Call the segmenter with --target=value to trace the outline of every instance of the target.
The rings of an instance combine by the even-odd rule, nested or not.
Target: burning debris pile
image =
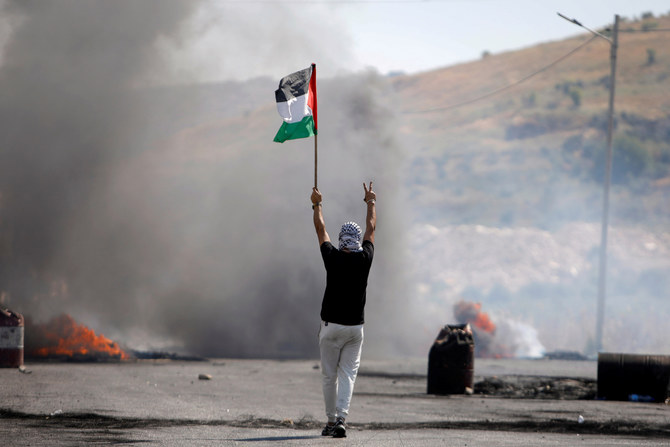
[[[504,346],[497,343],[495,338],[496,332],[496,326],[491,320],[488,314],[481,311],[481,304],[461,300],[454,305],[454,316],[460,324],[468,324],[471,326],[475,343],[475,356],[481,358],[509,358],[513,357],[512,353]]]
[[[545,348],[539,340],[537,332],[534,328],[521,322],[515,322],[507,320],[501,318],[498,324],[494,324],[489,315],[481,310],[481,304],[462,300],[455,304],[453,310],[456,320],[462,324],[470,324],[472,329],[475,342],[475,356],[481,358],[535,358],[542,357],[545,352]]]
[[[131,357],[120,348],[118,344],[101,334],[97,335],[93,330],[77,322],[69,315],[63,314],[43,324],[32,324],[28,320],[26,334],[26,357],[34,359],[52,359],[76,361],[104,361],[127,360]]]

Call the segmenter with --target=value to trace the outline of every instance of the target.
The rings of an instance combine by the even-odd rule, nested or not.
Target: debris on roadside
[[[501,397],[523,399],[546,399],[569,400],[595,400],[597,388],[597,381],[593,379],[581,378],[546,377],[524,376],[506,376],[502,378],[494,376],[482,379],[474,384],[474,395],[487,395]]]

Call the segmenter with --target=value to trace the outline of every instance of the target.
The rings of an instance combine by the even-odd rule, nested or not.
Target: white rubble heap
[[[428,319],[451,319],[451,306],[460,299],[474,299],[462,294],[474,289],[483,297],[496,289],[505,289],[511,298],[502,311],[493,303],[483,302],[483,311],[489,313],[497,326],[520,326],[528,339],[528,325],[538,326],[539,337],[549,350],[558,349],[584,350],[586,339],[593,336],[594,329],[601,226],[597,223],[578,222],[566,225],[556,232],[533,228],[498,228],[475,225],[463,225],[439,227],[418,223],[412,230],[412,277],[415,281],[414,299],[425,311]],[[670,272],[670,231],[654,233],[637,228],[610,227],[608,234],[608,296],[613,295],[612,286],[624,276],[634,278],[649,270]],[[607,302],[607,315],[636,319],[646,328],[634,341],[621,333],[632,320],[610,323],[605,328],[604,341],[623,349],[653,351],[663,344],[661,330],[663,318],[670,317],[669,299],[658,299],[660,306],[654,309],[642,308],[634,315],[636,309],[629,308],[637,296],[630,296],[624,307],[612,299]],[[547,323],[547,313],[552,313],[551,305],[537,300],[537,309],[515,309],[515,293],[527,285],[567,284],[567,291],[580,280],[592,286],[587,292],[578,291],[562,298],[563,302],[554,304],[570,309],[570,315],[556,315]],[[516,352],[521,355],[538,356],[542,351],[540,342],[530,336],[529,349]],[[576,334],[559,335],[576,328],[583,328]],[[669,293],[658,289],[658,296]],[[575,306],[568,306],[572,299]]]

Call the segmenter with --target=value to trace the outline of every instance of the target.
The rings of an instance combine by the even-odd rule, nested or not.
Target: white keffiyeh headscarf
[[[346,249],[353,252],[358,252],[362,251],[361,241],[362,233],[360,226],[354,222],[347,222],[342,225],[339,236],[339,250]]]

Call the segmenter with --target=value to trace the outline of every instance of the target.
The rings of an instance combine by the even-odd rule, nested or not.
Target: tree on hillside
[[[647,48],[647,61],[646,65],[648,66],[653,65],[656,61],[656,52],[655,50],[651,48]]]
[[[569,95],[573,103],[573,108],[578,108],[581,106],[582,98],[581,90],[576,88],[574,88],[569,91]]]
[[[650,174],[652,163],[652,158],[651,154],[640,141],[641,140],[631,136],[624,135],[615,137],[613,143],[611,180],[613,184],[629,184],[638,179],[641,179]],[[606,148],[601,144],[589,151],[593,157],[592,178],[601,183],[604,179],[606,156]]]

